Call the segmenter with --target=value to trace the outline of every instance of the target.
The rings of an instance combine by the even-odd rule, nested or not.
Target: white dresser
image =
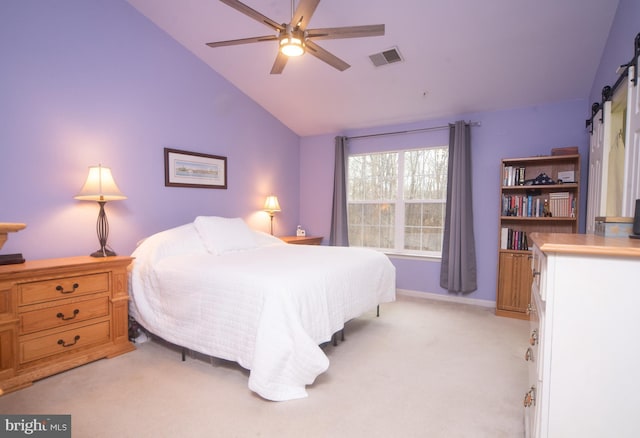
[[[529,238],[534,242],[532,264],[533,280],[530,310],[531,337],[525,348],[525,358],[529,364],[529,382],[524,395],[526,436],[562,438],[571,437],[640,437],[640,240],[625,238],[606,238],[592,235],[572,234],[532,233]]]

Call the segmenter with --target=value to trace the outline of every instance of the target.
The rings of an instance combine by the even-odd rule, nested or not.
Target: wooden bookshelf
[[[578,233],[579,213],[580,157],[576,154],[503,159],[500,168],[500,202],[498,240],[498,262],[496,308],[496,315],[524,319],[528,319],[527,309],[530,302],[530,292],[532,280],[530,242],[527,236],[533,232],[562,233]],[[541,173],[549,177],[545,184],[536,184],[542,180]],[[562,176],[566,181],[559,182]]]

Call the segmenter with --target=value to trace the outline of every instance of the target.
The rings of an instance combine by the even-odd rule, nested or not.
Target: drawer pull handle
[[[524,400],[524,407],[536,406],[535,405],[535,388],[533,385],[525,395]]]
[[[533,352],[531,348],[529,347],[526,352],[525,355],[525,360],[533,362],[534,361]]]
[[[535,346],[538,342],[538,334],[537,329],[534,329],[531,334],[531,336],[529,340],[530,345]]]
[[[74,338],[74,342],[69,344],[65,344],[67,343],[62,339],[59,339],[57,343],[60,345],[62,345],[64,347],[69,347],[75,345],[80,338],[80,335],[76,335]]]
[[[534,270],[533,272],[533,276],[535,277],[540,275],[542,273],[539,271]]]
[[[73,316],[65,318],[64,314],[62,313],[61,312],[56,315],[56,317],[61,319],[64,321],[71,320],[75,318],[79,313],[79,309],[74,309],[73,314]]]
[[[63,294],[67,294],[75,292],[79,285],[78,283],[75,283],[72,285],[73,289],[71,290],[65,291],[63,286],[59,285],[54,288],[58,291]]]

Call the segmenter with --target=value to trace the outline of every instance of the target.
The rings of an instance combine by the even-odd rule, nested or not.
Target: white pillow
[[[193,224],[191,223],[162,231],[148,237],[140,242],[132,255],[141,263],[145,262],[154,263],[167,257],[181,255],[206,253],[207,251]]]
[[[258,230],[253,230],[257,247],[261,247],[273,245],[286,245],[286,243],[280,239],[274,236]]]
[[[194,222],[195,227],[206,248],[211,254],[218,255],[228,252],[252,249],[257,247],[257,243],[253,232],[241,218],[231,218],[198,216]]]

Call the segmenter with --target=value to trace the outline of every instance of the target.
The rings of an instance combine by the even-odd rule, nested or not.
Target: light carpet
[[[463,304],[399,296],[398,301],[382,306],[379,319],[374,311],[347,323],[345,342],[323,347],[330,360],[330,368],[308,387],[309,398],[283,402],[266,401],[247,389],[248,372],[234,363],[192,354],[182,363],[178,350],[157,340],[139,344],[136,351],[108,360],[101,360],[39,381],[30,387],[0,397],[0,412],[7,414],[71,414],[73,437],[431,437],[438,438],[475,437],[523,437],[523,398],[527,388],[527,372],[524,354],[528,337],[528,322],[496,317],[491,309]]]

